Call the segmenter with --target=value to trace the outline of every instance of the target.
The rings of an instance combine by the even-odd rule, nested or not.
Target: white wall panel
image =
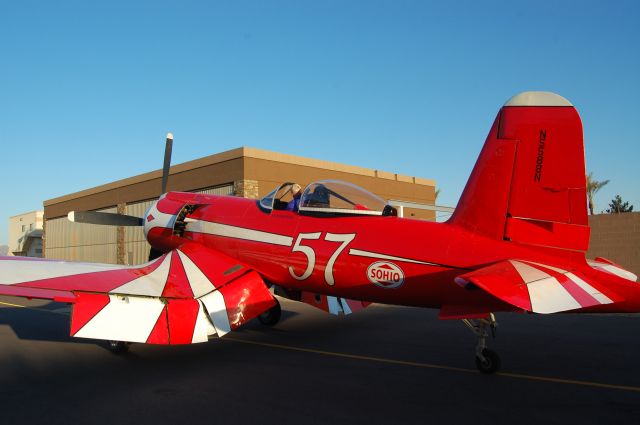
[[[47,258],[80,261],[117,264],[117,227],[75,223],[69,222],[65,217],[47,220],[46,225],[46,247],[45,254]],[[144,236],[142,227],[124,227],[124,260],[126,264],[134,265],[148,262],[150,247]],[[125,214],[139,217],[143,217],[147,210],[156,199],[127,204]],[[219,195],[233,195],[233,184],[202,189],[192,192],[197,193]],[[116,206],[98,211],[116,213]]]
[[[116,254],[117,248],[117,228],[112,226],[102,226],[70,222],[67,217],[46,220],[46,247],[45,252],[46,258],[76,261],[83,261],[115,264],[117,260]],[[116,207],[99,210],[103,212],[116,213]]]

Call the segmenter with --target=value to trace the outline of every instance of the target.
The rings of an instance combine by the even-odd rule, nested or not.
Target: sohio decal
[[[371,264],[367,270],[367,278],[374,284],[383,288],[396,288],[403,284],[404,280],[404,274],[401,268],[390,262],[382,261]]]

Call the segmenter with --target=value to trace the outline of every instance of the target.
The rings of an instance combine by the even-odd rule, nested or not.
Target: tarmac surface
[[[221,339],[188,346],[159,346],[133,345],[127,355],[112,355],[104,342],[69,338],[69,308],[63,304],[0,297],[0,424],[46,423],[141,424],[176,423],[224,424],[237,423],[283,424],[423,424],[430,423],[521,424],[640,424],[640,342],[637,315],[615,316],[498,314],[498,338],[488,343],[502,358],[502,372],[496,375],[483,375],[474,368],[475,336],[458,321],[439,321],[435,310],[374,305],[348,317],[335,317],[300,303],[283,301],[283,320],[273,328],[266,328],[255,321]]]

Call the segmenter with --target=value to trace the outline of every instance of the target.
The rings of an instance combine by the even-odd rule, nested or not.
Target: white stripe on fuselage
[[[288,236],[251,229],[235,226],[199,220],[195,220],[187,223],[186,231],[191,232],[208,234],[265,243],[290,247],[293,243],[293,238]]]
[[[440,266],[438,264],[427,262],[406,258],[394,256],[373,252],[355,249],[349,249],[349,255],[358,256],[388,260],[402,261],[403,262],[418,264],[427,265]]]
[[[196,233],[200,233],[233,238],[266,243],[289,247],[293,245],[293,238],[288,236],[235,226],[212,222],[190,219],[187,223],[186,231]],[[439,264],[407,258],[400,257],[374,252],[355,249],[349,249],[349,255],[388,260],[399,261],[417,264],[435,266],[442,266]]]

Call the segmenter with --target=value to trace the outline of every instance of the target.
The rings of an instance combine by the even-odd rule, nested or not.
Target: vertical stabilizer
[[[582,126],[579,115],[571,103],[561,96],[547,92],[525,92],[511,98],[500,110],[452,217],[449,222],[489,237],[526,244],[573,250],[584,251],[588,248],[589,232],[587,217],[585,165]]]

